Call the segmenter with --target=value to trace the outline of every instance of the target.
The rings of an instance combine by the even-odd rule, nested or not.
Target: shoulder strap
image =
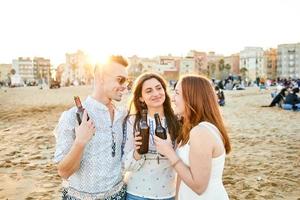
[[[127,131],[127,119],[124,120],[126,121],[124,121],[122,129],[123,135],[121,149],[121,157],[123,157],[124,153],[124,149],[126,141]]]
[[[224,144],[218,129],[212,124],[208,122],[202,122],[198,125],[203,125],[210,130],[210,131],[215,137],[220,144],[224,145]]]

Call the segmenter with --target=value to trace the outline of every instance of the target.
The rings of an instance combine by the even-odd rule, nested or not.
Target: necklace
[[[108,108],[109,114],[111,118],[111,129],[112,139],[112,143],[111,145],[112,151],[111,153],[112,157],[115,157],[116,152],[116,148],[115,135],[116,135],[114,131],[113,130],[114,111],[114,106],[111,101],[107,104],[106,105]]]

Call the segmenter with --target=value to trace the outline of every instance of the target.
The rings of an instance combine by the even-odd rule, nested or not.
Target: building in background
[[[91,84],[93,80],[93,72],[94,68],[90,62],[88,61],[90,60],[87,54],[86,54],[82,51],[78,50],[77,52],[73,53],[67,53],[65,54],[66,58],[66,63],[61,65],[59,65],[59,72],[59,76],[61,83],[62,86],[73,84],[75,85],[84,84]]]
[[[129,64],[128,71],[130,77],[134,78],[138,77],[141,73],[153,71],[155,71],[156,68],[159,63],[159,58],[145,58],[139,57],[136,55],[135,55],[131,57],[128,57]]]
[[[197,50],[192,50],[188,52],[188,58],[194,58],[195,62],[195,68],[194,70],[196,74],[201,74],[207,76],[208,74],[208,58],[206,53],[205,52],[195,51]]]
[[[293,44],[284,44],[278,45],[277,56],[277,76],[281,78],[300,78],[300,43],[297,43]]]
[[[34,75],[35,75],[34,79],[37,80],[42,79],[47,80],[48,83],[51,78],[51,64],[50,59],[46,59],[42,57],[34,57],[33,59],[33,63]]]
[[[268,79],[275,80],[277,77],[277,49],[271,48],[265,51],[264,52],[264,60],[263,73],[266,74],[266,78]]]
[[[245,69],[246,69],[247,73],[247,78],[251,79],[249,80],[251,81],[255,81],[257,78],[264,77],[267,75],[263,73],[263,59],[264,53],[263,48],[259,47],[245,47],[240,53],[240,70]]]
[[[205,52],[195,51],[197,50],[192,50],[188,52],[186,57],[181,58],[180,63],[180,67],[179,71],[181,75],[183,74],[187,74],[191,73],[196,74],[201,74],[207,76],[208,74],[208,60],[207,55]]]
[[[180,72],[179,70],[180,75],[195,73],[196,73],[197,69],[196,68],[196,63],[194,57],[190,57],[188,56],[184,58],[181,58],[180,63]]]
[[[225,78],[222,75],[223,70],[225,65],[224,58],[224,56],[220,54],[216,54],[215,52],[209,52],[207,56],[208,64],[208,74],[209,78],[218,79],[220,79],[218,80]]]
[[[5,82],[7,83],[9,79],[9,76],[11,72],[12,68],[12,64],[0,64],[0,82],[3,82],[1,83]]]
[[[166,56],[161,56],[157,59],[159,59],[159,63],[156,67],[156,70],[167,80],[178,80],[179,76],[179,72],[180,64],[181,57],[174,56],[170,55]]]
[[[224,57],[225,66],[225,70],[228,70],[228,74],[229,73],[233,75],[239,75],[240,73],[240,57],[238,53],[237,54],[233,54],[229,56]]]
[[[35,82],[36,80],[35,81],[36,76],[33,64],[33,60],[29,57],[19,57],[18,59],[14,59],[12,62],[12,66],[15,71],[17,75],[19,75],[24,83],[31,82]]]
[[[12,67],[16,72],[16,74],[20,76],[24,84],[35,84],[42,80],[46,83],[48,83],[51,77],[51,73],[50,68],[51,70],[51,64],[50,59],[48,59],[41,57],[34,57],[33,59],[29,57],[19,57],[18,59],[14,59],[12,62]]]

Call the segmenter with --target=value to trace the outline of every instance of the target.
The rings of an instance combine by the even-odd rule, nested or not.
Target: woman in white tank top
[[[224,125],[219,108],[214,90],[208,79],[204,77],[195,75],[189,75],[181,78],[176,86],[173,101],[175,105],[174,109],[175,113],[182,117],[183,121],[183,126],[177,141],[178,147],[175,153],[172,147],[172,144],[169,138],[165,141],[155,136],[155,141],[158,151],[169,159],[173,167],[177,173],[176,198],[180,200],[225,200],[229,199],[222,182],[222,177],[225,160],[225,155],[230,152],[231,148],[227,132]]]

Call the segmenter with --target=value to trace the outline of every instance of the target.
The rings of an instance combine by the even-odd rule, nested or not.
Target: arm
[[[83,154],[84,148],[95,132],[95,127],[91,119],[87,121],[87,115],[86,110],[84,113],[82,122],[80,126],[75,129],[76,134],[76,138],[73,144],[72,145],[70,150],[66,155],[59,163],[57,167],[58,169],[58,173],[61,177],[66,179],[68,178],[75,172],[79,169],[80,165],[81,158]]]
[[[57,167],[59,176],[60,176],[65,179],[69,178],[72,174],[78,170],[80,166],[80,163],[84,149],[85,145],[83,143],[77,142],[75,141],[72,146],[69,153],[65,156],[63,160],[60,162],[59,163]]]
[[[181,179],[177,174],[176,185],[176,192],[175,199],[178,200],[178,194],[181,180]]]
[[[214,140],[211,135],[206,129],[198,127],[194,127],[190,133],[190,153],[189,157],[190,163],[190,167],[184,164],[176,154],[176,152],[172,148],[168,141],[163,141],[156,137],[155,139],[159,152],[165,155],[169,159],[181,180],[185,182],[194,192],[200,195],[206,190],[209,180],[211,171],[211,167],[213,147]]]

